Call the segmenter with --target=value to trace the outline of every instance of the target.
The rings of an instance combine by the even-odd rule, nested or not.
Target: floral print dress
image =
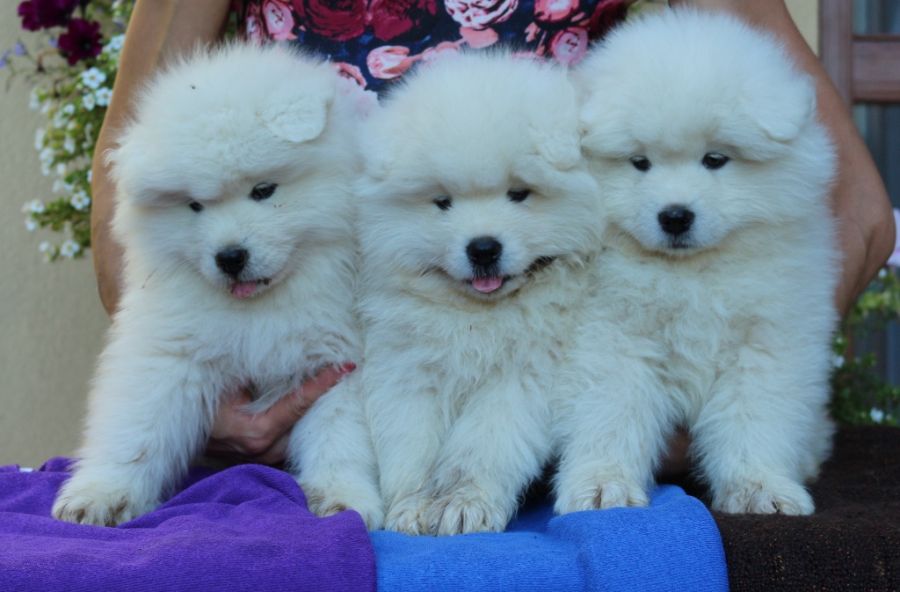
[[[625,17],[631,0],[243,0],[238,3],[240,27],[246,37],[259,42],[267,40],[289,41],[325,57],[346,77],[366,90],[380,92],[417,63],[434,59],[438,54],[468,48],[484,48],[499,44],[521,53],[554,59],[567,65],[577,62],[586,52],[590,42],[596,40]]]

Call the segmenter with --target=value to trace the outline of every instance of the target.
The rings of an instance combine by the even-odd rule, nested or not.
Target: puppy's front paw
[[[649,499],[642,486],[620,475],[596,477],[588,482],[584,482],[577,486],[560,487],[554,509],[557,514],[564,514],[581,511],[622,507],[646,507],[649,503]]]
[[[499,532],[504,530],[509,520],[510,511],[499,500],[491,499],[485,491],[472,484],[466,484],[442,495],[433,502],[426,513],[427,524],[431,533],[439,535],[451,535],[478,532]]]
[[[157,503],[146,500],[141,500],[131,490],[96,481],[92,482],[81,482],[76,476],[69,480],[62,488],[52,508],[52,515],[59,520],[80,524],[104,526],[114,526],[131,520],[152,510]]]
[[[388,530],[392,530],[412,535],[429,534],[425,514],[429,504],[430,498],[421,492],[417,492],[400,497],[394,502],[387,511],[384,521],[384,527]]]
[[[309,510],[318,516],[323,517],[333,515],[348,510],[356,511],[362,518],[369,530],[380,529],[384,521],[384,511],[382,502],[377,492],[369,491],[365,488],[346,488],[339,490],[333,490],[300,484],[306,495]]]
[[[813,499],[802,485],[788,479],[779,478],[770,480],[749,480],[719,488],[717,494],[713,496],[712,509],[726,513],[778,514],[793,515],[811,515],[815,509]]]

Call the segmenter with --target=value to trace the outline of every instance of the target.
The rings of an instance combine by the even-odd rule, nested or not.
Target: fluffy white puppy
[[[348,183],[355,169],[350,132],[352,108],[343,109],[336,75],[330,67],[284,50],[235,45],[219,50],[201,51],[157,77],[140,98],[134,119],[109,157],[118,188],[114,230],[126,253],[124,293],[94,380],[84,443],[73,475],[62,489],[52,510],[55,517],[72,522],[112,525],[152,510],[181,479],[190,460],[204,445],[221,396],[241,384],[256,391],[256,409],[264,409],[321,367],[357,360],[362,352],[353,311],[356,248],[352,231],[352,202]],[[327,451],[333,417],[364,427],[361,403],[340,385],[315,405],[291,435],[290,460],[315,498],[316,487],[330,484],[316,463],[320,452]],[[368,439],[360,437],[342,448],[364,466],[373,464]],[[335,437],[359,437],[364,429],[345,429]],[[377,490],[372,490],[373,505],[380,508]]]
[[[361,370],[367,398],[366,406],[380,471],[380,486],[387,507],[386,527],[406,532],[444,534],[502,530],[515,511],[521,490],[540,472],[551,451],[549,398],[563,343],[568,336],[590,269],[584,263],[596,238],[595,187],[580,158],[576,94],[562,69],[503,55],[471,54],[446,58],[425,66],[391,95],[364,135],[365,174],[360,185],[360,230],[362,255],[362,309],[366,325],[365,364]]]
[[[687,11],[668,11],[618,28],[581,66],[583,145],[600,189],[601,208],[609,223],[604,235],[605,252],[598,258],[601,287],[573,347],[580,385],[571,396],[562,395],[557,431],[563,451],[556,483],[558,512],[646,504],[655,466],[675,425],[687,425],[693,439],[692,453],[710,487],[713,509],[728,512],[810,514],[815,506],[803,483],[814,476],[829,450],[832,428],[827,416],[830,336],[837,318],[832,299],[839,267],[827,195],[835,164],[832,146],[817,116],[813,81],[796,69],[774,39],[730,17]]]

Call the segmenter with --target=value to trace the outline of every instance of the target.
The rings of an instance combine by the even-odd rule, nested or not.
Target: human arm
[[[122,249],[109,231],[114,211],[114,188],[105,159],[106,151],[114,146],[117,135],[132,113],[134,98],[144,84],[166,60],[190,50],[198,44],[215,42],[221,38],[228,14],[230,0],[137,0],[128,28],[111,100],[95,147],[92,168],[92,195],[91,228],[93,261],[101,300],[108,314],[115,312],[121,293]]]
[[[885,263],[894,248],[895,232],[891,204],[879,173],[865,144],[855,127],[849,110],[823,67],[798,30],[783,0],[671,0],[669,4],[726,11],[775,34],[798,65],[814,79],[817,86],[819,116],[830,132],[838,152],[838,175],[832,191],[832,209],[837,219],[842,256],[842,272],[835,296],[835,303],[842,316],[847,314],[857,298]]]

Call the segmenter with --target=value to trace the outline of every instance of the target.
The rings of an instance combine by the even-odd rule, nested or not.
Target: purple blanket
[[[194,472],[186,488],[156,511],[115,529],[60,523],[49,516],[56,491],[67,476],[67,459],[52,459],[37,472],[22,472],[15,466],[0,467],[0,588],[3,592],[70,591],[228,591],[373,591],[375,587],[375,562],[368,535],[358,515],[349,511],[323,520],[312,515],[296,482],[286,473],[256,465],[237,466],[218,473]]]

